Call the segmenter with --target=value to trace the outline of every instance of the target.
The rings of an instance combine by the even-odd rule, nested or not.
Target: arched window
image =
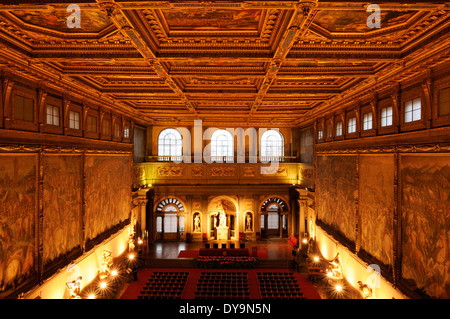
[[[234,151],[233,135],[228,131],[223,129],[219,129],[212,134],[211,139],[211,160],[218,162],[224,162],[224,160],[228,162],[233,161]]]
[[[169,128],[164,130],[160,132],[158,139],[158,152],[159,160],[163,161],[167,161],[171,160],[178,161],[181,159],[182,153],[182,137],[178,130]]]
[[[284,139],[282,134],[277,131],[273,130],[268,130],[262,134],[260,148],[260,156],[267,161],[271,161],[275,159],[280,161],[280,157],[284,156]]]

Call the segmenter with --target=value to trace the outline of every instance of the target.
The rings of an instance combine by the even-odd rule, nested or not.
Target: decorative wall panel
[[[98,235],[125,220],[128,218],[130,212],[131,198],[130,157],[127,155],[86,155],[85,164],[85,173],[86,177],[85,194],[86,207],[85,218],[85,236],[86,240],[93,239]]]
[[[359,212],[361,224],[361,248],[374,257],[386,265],[391,265],[393,261],[393,212],[395,207],[394,192],[394,172],[395,168],[394,159],[394,155],[361,155],[360,160],[360,189]]]
[[[402,276],[411,289],[418,289],[430,296],[441,298],[450,298],[450,274],[449,270],[450,260],[448,256],[449,250],[449,239],[448,235],[450,223],[450,156],[446,154],[438,155],[401,155],[401,172],[402,204],[401,208],[402,228]]]
[[[7,295],[15,288],[26,280],[33,274],[37,261],[35,260],[36,238],[36,233],[35,229],[36,225],[37,200],[36,196],[37,180],[37,154],[13,154],[0,154],[0,299],[3,295]]]
[[[43,200],[44,209],[43,246],[43,259],[44,265],[63,254],[67,253],[74,248],[80,245],[81,241],[81,217],[82,195],[82,155],[44,155],[44,177]]]
[[[342,234],[350,241],[355,242],[355,228],[356,224],[355,203],[355,193],[357,189],[356,180],[356,163],[357,156],[352,155],[334,156],[328,156],[318,156],[317,163],[317,181],[318,211],[318,218],[326,224]]]

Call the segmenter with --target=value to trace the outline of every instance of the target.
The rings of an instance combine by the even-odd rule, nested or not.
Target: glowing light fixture
[[[90,294],[88,297],[88,299],[96,299],[96,298],[95,294]]]
[[[131,260],[133,260],[135,256],[133,255],[135,254],[129,254],[128,258]]]
[[[336,291],[341,292],[342,290],[342,286],[340,285],[336,285],[335,287]]]
[[[319,261],[319,257],[317,256],[316,256],[313,258],[314,262],[318,262]]]
[[[117,276],[118,275],[118,271],[116,270],[112,270],[111,275],[113,276]]]
[[[105,289],[107,287],[107,283],[103,281],[103,282],[100,283],[100,288]]]

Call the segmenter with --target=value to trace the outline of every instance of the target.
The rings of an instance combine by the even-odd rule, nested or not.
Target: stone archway
[[[218,239],[217,229],[221,226],[228,227],[228,233],[227,240],[238,240],[239,232],[238,233],[239,225],[238,218],[239,210],[239,206],[237,200],[229,196],[223,196],[225,195],[212,198],[208,203],[207,215],[208,217],[208,240],[214,240]]]

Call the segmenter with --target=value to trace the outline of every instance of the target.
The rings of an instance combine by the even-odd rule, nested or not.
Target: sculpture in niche
[[[195,213],[194,216],[194,232],[201,232],[201,222],[200,215],[199,213]]]
[[[254,230],[252,228],[252,214],[249,212],[247,212],[246,217],[246,225],[245,229],[246,231],[250,231]]]
[[[216,212],[215,217],[216,215],[218,219],[219,225],[215,227],[217,235],[216,234],[216,239],[221,240],[227,240],[228,238],[228,233],[229,227],[227,227],[227,217],[223,206],[221,202],[218,202],[216,206]],[[216,226],[216,221],[215,224]]]

